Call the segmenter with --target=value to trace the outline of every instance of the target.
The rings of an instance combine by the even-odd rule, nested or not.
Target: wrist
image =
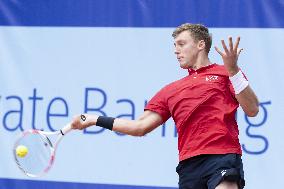
[[[91,114],[86,115],[88,116],[87,123],[88,121],[88,124],[92,125],[96,125],[97,121],[97,120],[99,116]]]
[[[231,77],[235,75],[240,71],[238,67],[237,66],[229,69],[227,69],[229,77]]]
[[[231,82],[235,92],[235,94],[239,94],[241,92],[248,86],[248,82],[246,78],[245,78],[243,74],[240,70],[234,75],[229,77],[230,81]]]
[[[111,130],[113,129],[113,125],[115,118],[111,117],[104,116],[100,116],[97,118],[96,125],[97,126],[99,126],[103,128]]]

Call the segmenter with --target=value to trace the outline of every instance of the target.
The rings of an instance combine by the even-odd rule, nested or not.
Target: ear
[[[198,40],[198,46],[197,46],[199,50],[201,50],[205,49],[206,45],[204,40],[200,40],[199,42]]]

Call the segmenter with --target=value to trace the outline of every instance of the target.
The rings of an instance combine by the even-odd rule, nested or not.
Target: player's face
[[[197,42],[195,42],[191,35],[189,31],[184,31],[177,35],[174,41],[175,49],[175,53],[176,55],[181,68],[186,69],[193,67],[196,62],[198,54],[199,51]]]

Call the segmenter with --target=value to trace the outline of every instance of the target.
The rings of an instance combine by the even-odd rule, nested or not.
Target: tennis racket
[[[71,124],[68,124],[61,129],[57,131],[52,132],[48,132],[39,130],[29,130],[23,131],[17,139],[14,144],[13,151],[14,158],[17,165],[24,174],[30,177],[40,177],[47,173],[53,165],[55,158],[57,148],[60,142],[65,135],[72,130]],[[25,147],[26,153],[24,156],[19,155],[19,146]],[[84,115],[81,115],[81,120],[85,122],[86,118]]]

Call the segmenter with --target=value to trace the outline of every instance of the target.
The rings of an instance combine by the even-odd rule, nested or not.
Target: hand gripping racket
[[[62,139],[66,134],[72,130],[71,124],[68,124],[61,129],[57,131],[52,132],[48,132],[39,130],[29,130],[23,131],[19,137],[14,144],[13,151],[14,158],[16,163],[20,169],[26,175],[30,177],[38,177],[42,176],[48,172],[54,163],[56,152],[58,145]],[[25,148],[25,155],[19,155],[20,146]],[[84,115],[81,115],[81,120],[85,122],[86,118]],[[53,138],[55,140],[50,140]]]

